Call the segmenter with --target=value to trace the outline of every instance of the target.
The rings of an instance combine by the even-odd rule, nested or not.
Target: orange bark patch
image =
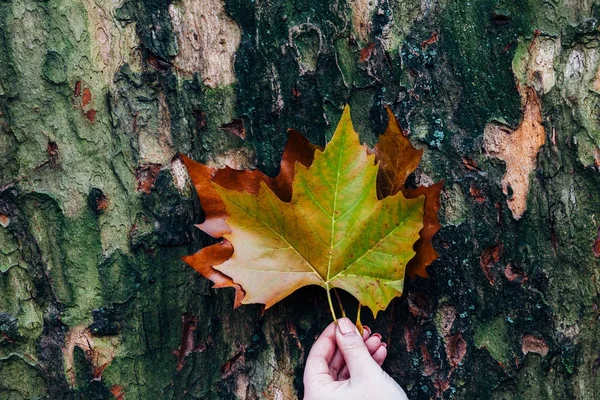
[[[522,269],[517,267],[517,266],[510,264],[508,264],[505,269],[504,272],[505,276],[508,280],[512,282],[516,281],[520,283],[527,280],[527,278],[523,272]]]
[[[89,121],[93,123],[94,121],[95,123],[95,119],[97,111],[92,109],[93,110],[88,110],[85,114]]]
[[[231,122],[223,125],[219,128],[229,133],[239,137],[245,140],[246,132],[243,119],[236,119]]]
[[[482,193],[482,191],[473,185],[471,185],[470,188],[469,192],[470,194],[475,200],[478,204],[481,204],[485,202],[485,197]]]
[[[111,394],[115,397],[116,400],[124,400],[125,398],[125,393],[123,387],[119,385],[113,385],[110,390]]]
[[[0,214],[0,225],[1,225],[6,228],[8,226],[10,222],[10,218],[6,215],[4,214]]]
[[[593,245],[593,252],[596,257],[600,257],[600,227],[598,230],[598,233]]]
[[[536,157],[541,147],[545,142],[545,132],[542,124],[541,105],[540,99],[534,89],[527,87],[524,105],[524,112],[523,119],[519,125],[514,131],[507,127],[498,123],[490,123],[485,127],[484,136],[484,148],[489,156],[503,160],[506,164],[506,172],[502,180],[503,193],[508,196],[507,202],[513,216],[517,220],[521,218],[526,209],[526,200],[529,188],[529,175],[534,170],[536,163]]]
[[[364,62],[369,60],[375,48],[375,44],[373,43],[369,43],[369,44],[362,49],[361,48],[360,55],[360,62]]]
[[[454,335],[450,335],[445,337],[445,346],[447,357],[449,362],[453,368],[457,367],[464,357],[467,351],[466,342],[462,337],[461,332]]]
[[[429,39],[426,40],[421,43],[421,47],[425,48],[426,47],[432,44],[437,42],[439,39],[439,34],[436,32],[434,32]]]
[[[96,211],[99,212],[103,212],[108,208],[109,202],[108,198],[103,194],[97,198]]]
[[[82,114],[91,122],[95,122],[97,111],[93,109],[91,104],[92,100],[92,95],[91,91],[88,87],[84,87],[84,83],[81,81],[76,81],[73,91],[73,100],[76,108],[81,110]]]
[[[420,326],[416,324],[408,326],[405,326],[404,331],[404,338],[406,346],[406,349],[409,353],[413,351],[415,347],[415,343],[418,332]]]
[[[422,344],[420,347],[423,360],[423,375],[426,376],[431,376],[438,368],[435,364],[432,357],[431,356],[428,351],[425,344]]]
[[[154,186],[155,181],[162,166],[158,164],[145,164],[138,167],[136,171],[137,189],[138,192],[149,193]]]
[[[92,95],[90,89],[86,87],[86,88],[83,89],[82,100],[82,106],[86,106],[90,103],[92,99]]]
[[[600,148],[597,147],[593,149],[594,164],[597,169],[600,169]]]
[[[491,269],[494,265],[499,262],[501,255],[503,251],[503,244],[499,241],[493,246],[489,247],[485,249],[480,257],[480,266],[485,275],[489,282],[493,286],[495,282],[494,274],[493,276]]]
[[[534,353],[544,356],[548,355],[549,347],[543,339],[530,334],[525,334],[522,338],[522,350],[523,354]]]
[[[182,335],[180,343],[178,349],[173,352],[178,359],[178,360],[176,369],[179,373],[185,364],[185,359],[194,349],[194,331],[196,330],[198,321],[198,317],[186,314],[182,315]]]
[[[462,161],[466,168],[471,171],[480,171],[480,170],[476,161],[472,159],[466,157],[462,157]]]

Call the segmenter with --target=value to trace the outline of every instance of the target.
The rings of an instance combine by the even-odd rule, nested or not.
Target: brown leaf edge
[[[408,189],[404,187],[405,180],[419,165],[423,152],[413,147],[405,135],[395,116],[389,107],[386,107],[388,118],[388,124],[374,149],[379,168],[377,179],[377,190],[379,199],[395,195],[400,190],[406,198],[410,199],[425,195],[423,225],[419,238],[412,248],[416,253],[406,266],[406,275],[412,278],[419,276],[427,278],[428,274],[426,268],[439,256],[433,247],[431,240],[441,227],[437,215],[440,208],[440,194],[444,184],[443,180],[429,187],[422,186],[414,189]]]
[[[226,233],[230,232],[230,228],[225,221],[228,216],[224,203],[213,187],[213,183],[227,189],[245,192],[254,195],[258,194],[261,180],[283,201],[290,202],[292,194],[292,184],[297,161],[306,167],[311,166],[314,156],[314,152],[319,148],[312,144],[300,133],[294,130],[289,130],[288,141],[284,150],[280,167],[280,173],[274,178],[269,177],[259,170],[237,170],[227,167],[221,169],[211,168],[182,155],[180,157],[187,169],[200,200],[205,216],[204,222],[196,226],[213,237],[220,238]],[[230,242],[224,240],[216,244],[201,249],[192,255],[182,257],[181,259],[206,278],[214,282],[214,288],[232,287],[236,290],[234,308],[239,307],[245,295],[243,288],[226,275],[215,269],[214,266],[221,264],[232,256],[234,249]]]
[[[392,196],[404,189],[404,184],[407,178],[418,166],[424,150],[419,150],[413,147],[405,135],[402,129],[390,108],[386,107],[388,118],[388,123],[385,131],[380,136],[378,142],[373,150],[376,156],[376,160],[379,164],[377,180],[377,190],[378,198],[382,199],[388,196]]]
[[[423,195],[425,196],[423,226],[420,232],[420,237],[412,247],[416,254],[408,263],[406,267],[406,274],[412,279],[418,276],[425,278],[429,276],[426,268],[435,260],[440,256],[434,248],[432,242],[432,238],[441,228],[437,215],[440,208],[440,194],[445,182],[446,181],[442,180],[429,187],[419,187],[415,189],[404,189],[403,193],[406,198],[411,199]]]

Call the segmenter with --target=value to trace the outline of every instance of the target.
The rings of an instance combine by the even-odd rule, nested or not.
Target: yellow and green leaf
[[[351,294],[376,314],[385,308],[393,298],[402,295],[406,266],[415,255],[413,248],[423,228],[425,196],[406,198],[401,190],[387,191],[386,197],[381,196],[379,167],[374,154],[361,144],[351,122],[349,107],[346,107],[331,141],[322,152],[313,146],[308,149],[296,139],[285,149],[281,171],[287,171],[285,177],[269,178],[259,173],[243,171],[228,172],[228,180],[215,178],[219,173],[200,168],[192,160],[184,158],[204,207],[203,196],[208,206],[207,221],[217,215],[228,227],[218,231],[224,242],[233,246],[233,255],[212,260],[196,255],[187,257],[186,261],[207,277],[219,277],[219,287],[232,286],[244,295],[242,303],[261,303],[269,307],[303,286],[317,284],[327,290],[330,306],[335,319],[330,293],[331,288],[341,288]],[[398,166],[404,169],[402,182],[394,185],[403,187],[403,180],[417,165],[421,153],[411,147],[413,156],[409,167],[395,161],[390,164],[390,153],[380,149],[378,159],[387,154],[389,175]],[[238,180],[245,172],[244,185],[253,188],[244,190],[230,183]],[[202,226],[198,226],[213,235],[216,231]],[[300,147],[303,153],[301,157],[295,156]],[[398,124],[394,118],[389,124]]]

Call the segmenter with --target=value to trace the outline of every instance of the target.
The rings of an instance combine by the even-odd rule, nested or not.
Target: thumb
[[[337,323],[336,338],[337,345],[346,363],[351,377],[355,378],[368,373],[379,368],[376,362],[374,361],[367,348],[362,337],[353,323],[347,318],[340,318]]]

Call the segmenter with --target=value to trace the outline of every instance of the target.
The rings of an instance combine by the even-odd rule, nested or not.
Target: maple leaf
[[[223,187],[241,191],[252,194],[258,194],[260,180],[264,182],[284,201],[291,200],[292,182],[296,161],[307,167],[312,163],[314,152],[317,147],[313,145],[297,131],[290,130],[288,141],[282,157],[279,175],[275,178],[270,178],[258,170],[235,170],[228,167],[221,169],[215,169],[199,163],[185,156],[181,155],[200,200],[204,212],[205,222],[196,226],[215,238],[219,238],[230,230],[225,221],[228,216],[225,205],[213,186],[213,182]],[[244,290],[229,277],[214,268],[231,257],[233,253],[233,247],[229,241],[224,241],[204,248],[192,255],[183,257],[184,261],[202,275],[214,283],[214,288],[234,287],[235,293],[234,308],[240,307],[245,294]]]
[[[408,190],[404,185],[407,178],[418,166],[424,151],[415,149],[407,138],[390,108],[387,107],[388,123],[386,130],[380,137],[374,150],[379,164],[379,168],[377,180],[378,198],[394,195],[400,191],[409,199],[424,195],[425,199],[423,221],[424,225],[419,238],[414,247],[416,255],[407,265],[407,275],[412,278],[417,276],[428,277],[426,267],[439,257],[433,246],[431,240],[441,227],[437,217],[440,206],[439,200],[444,180],[428,187],[423,186]]]
[[[415,257],[413,245],[437,256],[431,245],[427,217],[428,213],[437,222],[434,194],[442,189],[419,188],[410,190],[404,188],[404,180],[418,165],[422,152],[414,149],[403,135],[397,122],[389,109],[390,123],[374,154],[361,144],[351,122],[349,107],[346,107],[332,140],[322,152],[296,132],[292,131],[282,159],[280,175],[272,179],[258,171],[236,171],[228,168],[216,170],[182,157],[198,193],[205,215],[205,222],[197,226],[214,237],[224,240],[183,259],[192,267],[215,283],[215,287],[234,287],[236,291],[235,307],[242,303],[262,303],[267,308],[303,286],[314,284],[326,288],[334,320],[335,315],[329,289],[340,288],[350,293],[371,309],[374,315],[385,308],[393,298],[402,294],[406,265],[415,258],[417,275],[430,261],[431,256]],[[405,153],[405,161],[397,157],[398,151]]]

